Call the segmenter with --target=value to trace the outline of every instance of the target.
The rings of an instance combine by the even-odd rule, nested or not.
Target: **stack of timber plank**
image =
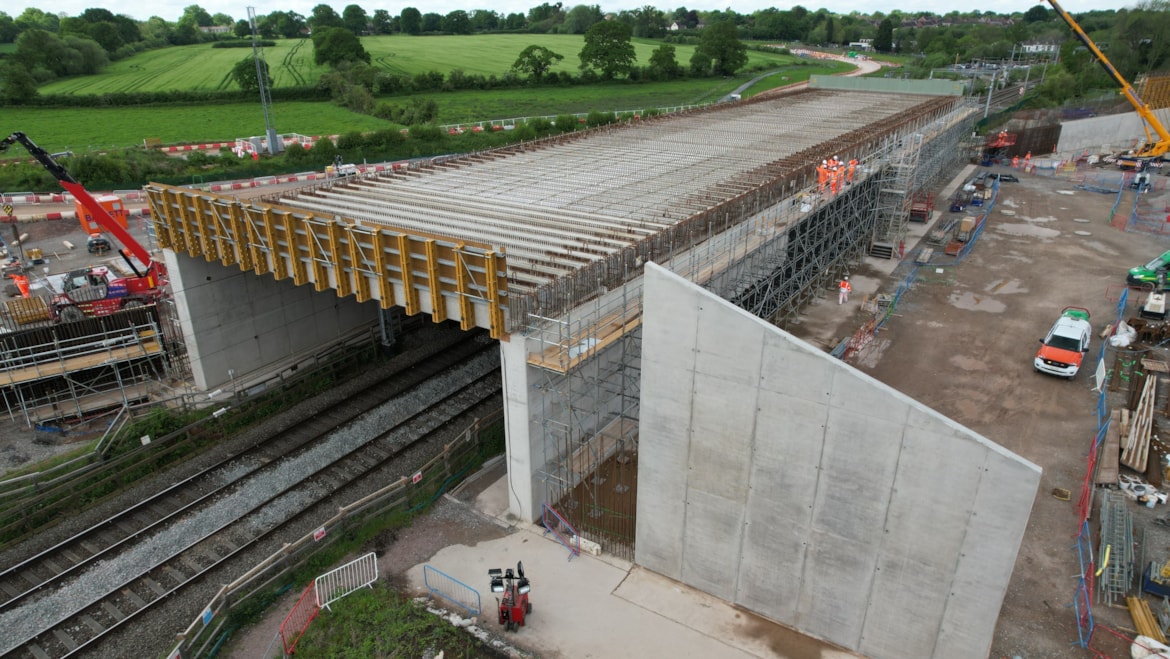
[[[1135,624],[1138,633],[1153,639],[1160,643],[1165,644],[1166,638],[1158,622],[1144,598],[1133,596],[1126,597],[1128,607]]]
[[[1120,462],[1140,473],[1145,473],[1147,467],[1156,393],[1156,376],[1147,376],[1145,380],[1141,395],[1122,443],[1123,449]]]

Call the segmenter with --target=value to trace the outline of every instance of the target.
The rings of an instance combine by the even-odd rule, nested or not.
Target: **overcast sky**
[[[814,11],[822,7],[836,13],[845,14],[858,10],[889,12],[893,10],[943,13],[952,10],[964,12],[977,10],[1001,13],[1022,12],[1039,3],[1032,0],[958,0],[949,4],[935,0],[871,0],[865,3],[858,0],[821,0],[780,5],[764,0],[700,0],[693,2],[673,0],[672,4],[634,0],[621,4],[594,1],[574,2],[561,0],[566,8],[580,4],[597,5],[607,13],[649,5],[670,11],[680,6],[697,10],[730,9],[742,14],[773,6],[783,10],[798,5]],[[173,22],[181,16],[184,8],[192,4],[198,4],[212,14],[223,12],[238,20],[246,18],[248,5],[254,7],[257,15],[265,15],[275,11],[293,11],[308,16],[320,0],[287,0],[283,2],[266,4],[258,0],[254,3],[219,0],[157,0],[141,3],[105,0],[56,0],[52,2],[21,0],[8,0],[0,5],[0,10],[15,18],[30,6],[75,17],[88,8],[104,8],[142,21],[154,15]],[[326,2],[340,14],[346,5],[356,4],[372,14],[375,9],[385,9],[393,15],[399,14],[404,7],[414,7],[425,13],[445,14],[454,10],[492,9],[500,13],[527,13],[529,8],[542,4],[546,0],[498,0],[493,4],[461,0],[432,0],[416,2],[385,3],[342,0],[338,2]],[[1064,10],[1074,13],[1095,9],[1114,10],[1136,6],[1138,0],[1059,0]]]

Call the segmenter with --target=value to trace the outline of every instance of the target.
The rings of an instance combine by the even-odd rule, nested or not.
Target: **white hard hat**
[[[827,160],[822,160],[822,164],[827,164]]]
[[[849,277],[846,275],[845,277],[844,275],[844,280],[847,281],[848,281]]]

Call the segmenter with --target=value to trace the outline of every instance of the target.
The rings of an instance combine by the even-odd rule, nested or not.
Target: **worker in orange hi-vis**
[[[845,168],[840,166],[832,171],[832,190],[833,194],[838,193],[842,187],[844,176]]]
[[[829,174],[828,164],[826,160],[822,160],[822,163],[816,168],[818,179],[818,192],[823,194],[827,186]]]
[[[1031,156],[1031,152],[1029,151],[1028,151],[1025,156],[1024,161],[1024,166],[1025,170],[1029,169],[1030,165]]]
[[[1012,168],[1017,169],[1019,168],[1019,160],[1020,160],[1018,155],[1014,155],[1012,159],[1012,165],[1011,163]]]
[[[848,166],[846,178],[846,183],[851,185],[854,175],[855,170],[859,162],[856,158],[851,158],[848,162]]]
[[[848,301],[848,296],[852,289],[848,276],[844,276],[839,285],[839,305]]]

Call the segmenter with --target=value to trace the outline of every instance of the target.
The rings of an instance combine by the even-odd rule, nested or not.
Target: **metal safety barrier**
[[[425,585],[430,592],[432,596],[439,596],[466,611],[469,616],[479,615],[482,611],[480,594],[473,588],[429,565],[424,565],[423,573]]]
[[[547,504],[542,504],[542,524],[546,530],[544,535],[552,532],[563,545],[570,550],[569,560],[580,554],[580,535],[563,517]],[[562,529],[569,531],[571,536],[567,537],[562,533]]]
[[[284,654],[286,656],[293,654],[297,644],[311,623],[319,613],[320,609],[314,589],[314,584],[309,584],[280,626],[280,636]]]
[[[376,554],[371,552],[316,578],[314,582],[317,606],[328,609],[330,604],[363,587],[371,586],[377,579],[378,575]]]

